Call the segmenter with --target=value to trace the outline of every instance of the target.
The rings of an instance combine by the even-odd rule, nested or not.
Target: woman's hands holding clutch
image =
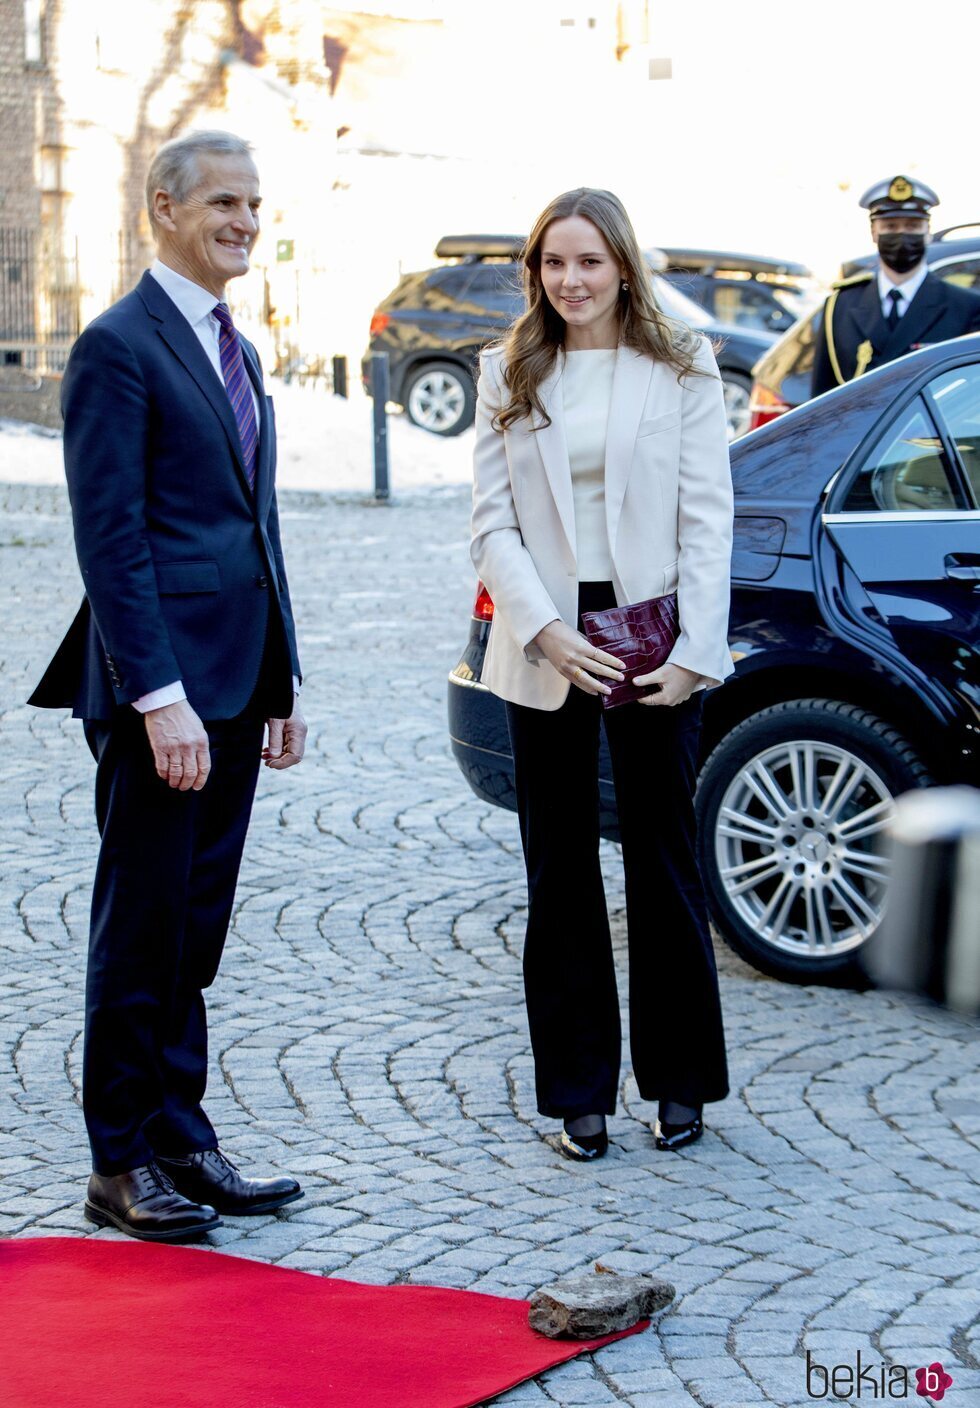
[[[544,627],[534,638],[533,642],[561,675],[587,694],[609,694],[611,689],[602,682],[603,678],[621,681],[625,678],[622,669],[623,662],[612,655],[593,646],[586,637],[557,618]]]
[[[666,662],[656,670],[644,675],[636,675],[631,682],[638,687],[659,686],[651,694],[641,697],[637,702],[644,705],[661,706],[675,706],[686,701],[691,695],[702,678],[700,674],[678,665]]]

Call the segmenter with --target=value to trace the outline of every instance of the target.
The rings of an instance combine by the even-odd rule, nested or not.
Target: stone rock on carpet
[[[670,1304],[676,1295],[675,1287],[665,1280],[651,1275],[621,1275],[603,1270],[603,1274],[563,1278],[538,1291],[531,1297],[528,1321],[533,1330],[552,1338],[590,1339],[628,1328]]]

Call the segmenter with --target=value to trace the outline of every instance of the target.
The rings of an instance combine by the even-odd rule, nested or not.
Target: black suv
[[[477,235],[446,237],[435,247],[436,258],[455,261],[426,271],[404,275],[395,289],[379,304],[371,320],[369,345],[362,363],[362,382],[370,393],[370,354],[383,351],[389,354],[390,400],[404,408],[411,422],[442,436],[458,435],[473,423],[475,416],[475,372],[481,348],[504,332],[523,307],[519,260],[525,237]],[[677,288],[658,276],[656,282],[658,299],[666,314],[703,331],[715,342],[732,437],[747,429],[752,367],[774,342],[778,334],[719,323]],[[663,262],[658,250],[649,255],[653,267]]]
[[[727,251],[662,247],[665,260],[664,277],[677,286],[716,320],[727,325],[779,334],[788,330],[816,301],[818,287],[811,271],[804,264],[762,256],[737,254]]]

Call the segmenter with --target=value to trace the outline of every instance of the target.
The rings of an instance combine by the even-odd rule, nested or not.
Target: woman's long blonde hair
[[[649,271],[629,218],[619,198],[607,190],[583,187],[565,193],[552,200],[537,219],[522,252],[525,311],[514,323],[502,343],[505,367],[504,378],[511,398],[495,417],[496,428],[504,429],[537,411],[543,425],[551,422],[537,392],[540,384],[552,369],[565,340],[565,322],[549,301],[541,281],[542,244],[548,228],[556,221],[578,215],[590,220],[604,237],[615,259],[622,267],[628,288],[619,290],[620,343],[654,359],[668,364],[679,377],[702,372],[693,364],[699,338],[684,325],[668,318],[656,304]]]

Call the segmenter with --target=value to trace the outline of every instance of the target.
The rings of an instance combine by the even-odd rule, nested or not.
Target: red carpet
[[[587,1342],[550,1341],[528,1329],[526,1301],[425,1286],[378,1287],[316,1276],[227,1255],[188,1248],[68,1238],[0,1240],[0,1403],[5,1408],[322,1408],[468,1408],[578,1354],[622,1336]]]

